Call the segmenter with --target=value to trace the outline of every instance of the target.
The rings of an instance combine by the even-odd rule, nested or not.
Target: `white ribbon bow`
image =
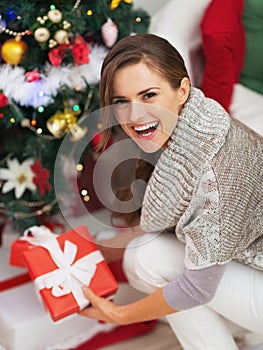
[[[81,286],[85,285],[89,285],[91,280],[95,274],[98,263],[104,260],[104,259],[99,249],[79,259],[74,263],[77,252],[77,246],[73,243],[67,240],[64,243],[64,253],[62,250],[56,238],[57,236],[51,232],[48,228],[39,226],[33,226],[24,232],[25,237],[20,237],[34,245],[38,245],[48,250],[58,269],[49,272],[36,278],[34,282],[39,291],[44,288],[51,289],[53,296],[58,297],[71,293],[72,293],[78,304],[81,309],[89,304],[89,302],[83,294]],[[27,236],[30,232],[32,236]]]

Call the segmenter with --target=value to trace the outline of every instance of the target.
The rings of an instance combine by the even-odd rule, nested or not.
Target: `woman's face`
[[[154,152],[165,145],[176,126],[180,111],[189,94],[189,81],[186,77],[181,81],[181,86],[175,90],[170,85],[166,79],[143,63],[138,63],[118,69],[114,75],[111,102],[114,106],[114,112],[117,120],[126,134],[136,142],[138,146],[146,152]]]

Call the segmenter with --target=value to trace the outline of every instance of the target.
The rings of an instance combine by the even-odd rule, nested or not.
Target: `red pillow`
[[[234,84],[238,82],[241,71],[243,66],[245,49],[245,34],[242,22],[242,16],[244,0],[212,0],[205,12],[201,24],[202,41],[205,58],[205,64],[203,78],[201,88],[206,96],[217,100],[228,112],[230,106]]]

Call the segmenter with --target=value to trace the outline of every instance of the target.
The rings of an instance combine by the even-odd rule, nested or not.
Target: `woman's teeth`
[[[154,122],[152,123],[146,124],[138,126],[134,126],[133,129],[138,133],[144,136],[149,136],[155,131],[159,124],[158,122]]]

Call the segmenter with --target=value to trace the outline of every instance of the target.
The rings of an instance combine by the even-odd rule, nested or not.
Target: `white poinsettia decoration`
[[[31,169],[31,165],[33,165],[34,161],[33,159],[26,159],[20,164],[16,158],[7,160],[8,168],[0,168],[0,180],[6,180],[2,188],[2,193],[6,193],[14,189],[16,200],[22,197],[26,189],[30,190],[32,192],[36,190],[36,186],[33,182],[33,178],[35,175]]]

